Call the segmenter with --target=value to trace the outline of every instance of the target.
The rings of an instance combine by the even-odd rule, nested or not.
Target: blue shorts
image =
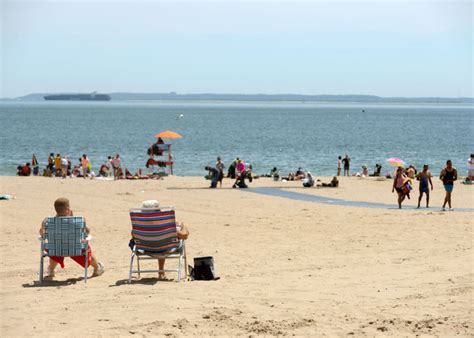
[[[453,191],[454,185],[452,184],[444,184],[444,188],[446,192],[451,193]]]

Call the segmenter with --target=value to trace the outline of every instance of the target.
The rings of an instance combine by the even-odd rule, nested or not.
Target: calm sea
[[[372,172],[375,163],[383,163],[382,173],[391,169],[384,161],[389,157],[399,157],[419,167],[426,163],[430,165],[433,173],[437,174],[447,159],[452,159],[460,174],[465,175],[467,158],[474,152],[474,108],[469,105],[421,105],[341,104],[266,102],[134,102],[0,102],[1,141],[0,146],[0,175],[14,175],[17,165],[30,161],[32,154],[36,154],[42,169],[50,152],[69,155],[75,165],[83,153],[88,154],[95,170],[109,155],[120,154],[125,167],[133,171],[138,168],[144,168],[147,158],[146,150],[154,141],[154,134],[164,130],[172,130],[184,135],[182,139],[172,140],[175,163],[174,172],[178,175],[205,175],[204,166],[215,163],[216,156],[221,156],[227,166],[236,156],[252,164],[256,173],[264,174],[276,165],[284,173],[295,170],[300,166],[316,175],[332,175],[336,172],[337,156],[347,154],[352,158],[351,171],[360,171],[362,164],[367,164]]]

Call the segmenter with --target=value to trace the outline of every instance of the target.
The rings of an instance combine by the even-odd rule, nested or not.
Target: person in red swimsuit
[[[59,198],[55,201],[54,206],[57,214],[56,217],[65,216],[73,216],[73,212],[70,208],[70,204],[68,198]],[[93,277],[102,275],[104,272],[104,265],[96,259],[96,257],[92,254],[92,250],[89,244],[88,265],[90,265],[94,268]],[[47,279],[52,279],[55,275],[55,269],[59,263],[63,269],[64,267],[64,257],[49,256],[49,261],[50,259]],[[71,258],[84,268],[85,266],[85,256],[72,256]],[[47,217],[43,221],[39,232],[42,237],[44,233],[45,225],[47,221]],[[86,231],[89,235],[90,230],[86,225]]]

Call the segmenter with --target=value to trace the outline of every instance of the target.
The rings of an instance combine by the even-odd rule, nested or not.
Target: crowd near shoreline
[[[375,177],[383,177],[393,180],[392,192],[397,192],[397,204],[401,209],[404,199],[410,199],[410,193],[414,188],[415,180],[419,181],[418,209],[420,208],[422,199],[426,195],[426,207],[429,208],[430,190],[433,190],[433,180],[428,163],[424,165],[422,170],[418,171],[414,165],[407,165],[402,161],[398,163],[391,163],[395,168],[394,172],[387,171],[382,175],[382,164],[376,162],[374,172],[370,174],[367,165],[362,165],[361,171],[351,174],[350,168],[351,160],[347,153],[344,157],[338,156],[336,174],[330,182],[323,183],[316,179],[310,171],[304,171],[301,167],[285,176],[281,174],[277,167],[273,167],[269,172],[262,175],[255,174],[251,164],[245,162],[238,157],[233,160],[225,172],[226,167],[220,156],[214,165],[208,165],[203,168],[207,171],[206,178],[211,181],[210,188],[222,187],[222,182],[225,177],[234,180],[232,188],[248,188],[247,181],[251,182],[260,177],[270,177],[275,181],[301,181],[303,186],[308,188],[316,186],[335,187],[339,186],[338,176]],[[93,169],[92,164],[87,154],[83,154],[78,160],[77,164],[73,165],[69,156],[62,156],[58,154],[51,153],[41,174],[39,163],[34,153],[31,161],[17,167],[17,176],[37,176],[69,178],[75,177],[84,178],[135,179],[160,179],[168,175],[165,170],[166,165],[156,165],[161,161],[155,161],[153,153],[147,162],[145,170],[139,169],[133,174],[126,168],[122,168],[120,154],[109,156],[100,166],[97,174]],[[452,210],[451,196],[454,186],[454,182],[458,180],[458,172],[449,159],[439,175],[446,193],[445,199],[442,207],[444,211],[447,205]],[[462,184],[472,184],[474,177],[474,153],[467,161],[468,171]]]

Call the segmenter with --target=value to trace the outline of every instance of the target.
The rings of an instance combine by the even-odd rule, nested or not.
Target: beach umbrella
[[[400,158],[392,157],[393,158],[389,158],[386,160],[391,166],[398,167],[405,167],[406,165],[405,161],[401,160]]]
[[[167,130],[159,133],[155,135],[155,138],[173,138],[175,139],[182,138],[182,135],[179,134],[173,131],[171,131]]]

